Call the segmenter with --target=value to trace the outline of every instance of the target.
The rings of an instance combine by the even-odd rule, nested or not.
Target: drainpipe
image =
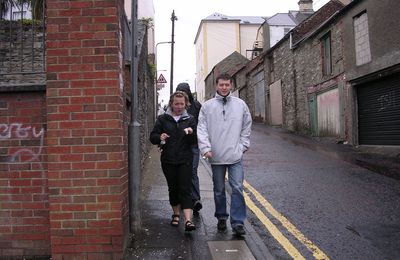
[[[138,37],[137,2],[137,0],[132,0],[131,13],[131,34],[132,38],[131,67],[131,114],[130,123],[128,129],[128,162],[129,174],[128,178],[129,198],[129,214],[130,230],[131,234],[138,232],[141,225],[140,204],[140,177],[141,173],[140,162],[140,130],[141,126],[138,120],[139,113],[138,98],[138,89],[137,85],[138,79],[138,51],[137,47]]]

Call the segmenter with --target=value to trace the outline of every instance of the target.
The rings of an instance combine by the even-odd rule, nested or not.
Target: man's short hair
[[[215,83],[218,84],[218,82],[220,79],[224,80],[228,80],[232,83],[233,81],[231,75],[230,75],[227,73],[223,73],[219,75],[218,75],[216,79]]]

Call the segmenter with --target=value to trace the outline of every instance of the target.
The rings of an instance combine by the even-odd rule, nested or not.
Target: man
[[[205,102],[200,111],[197,129],[198,142],[200,151],[204,158],[208,158],[212,168],[214,192],[215,212],[214,216],[218,219],[217,229],[221,231],[226,230],[226,221],[229,216],[226,205],[225,180],[226,170],[228,170],[228,181],[232,189],[230,215],[230,223],[233,231],[236,235],[241,236],[245,234],[244,225],[244,221],[246,217],[246,207],[243,195],[243,186],[244,174],[242,164],[242,159],[243,153],[249,149],[252,120],[248,107],[244,101],[231,95],[232,79],[229,74],[221,74],[216,79],[216,92],[215,97]]]
[[[199,151],[197,143],[197,139],[195,144],[192,147],[193,158],[192,171],[192,189],[193,211],[196,215],[202,208],[200,192],[199,183],[198,173],[199,155]],[[176,91],[183,91],[188,95],[189,99],[189,105],[187,109],[187,112],[192,115],[195,119],[197,124],[200,108],[201,110],[201,103],[195,100],[191,92],[190,87],[188,83],[181,83],[177,85]]]

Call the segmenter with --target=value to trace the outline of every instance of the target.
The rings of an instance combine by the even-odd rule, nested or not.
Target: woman
[[[183,212],[185,223],[185,231],[191,231],[197,229],[191,220],[193,203],[191,196],[192,157],[191,145],[196,142],[196,122],[194,118],[186,112],[186,108],[189,102],[188,96],[183,91],[177,91],[171,95],[168,108],[166,112],[158,117],[154,127],[150,135],[150,140],[152,144],[159,145],[161,152],[161,163],[162,169],[167,181],[169,193],[169,201],[173,211],[171,225],[176,227],[179,225],[181,208]]]

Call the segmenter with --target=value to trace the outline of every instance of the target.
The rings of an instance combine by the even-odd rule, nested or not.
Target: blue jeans
[[[199,155],[200,153],[198,148],[197,147],[193,147],[192,150],[193,155],[192,174],[192,198],[193,202],[195,202],[201,199],[200,192],[199,184],[198,171],[199,159]]]
[[[230,186],[232,190],[231,198],[230,217],[230,222],[232,227],[239,225],[244,225],[244,221],[246,217],[246,208],[245,201],[243,195],[243,188],[244,174],[241,160],[238,162],[233,164],[225,165],[211,165],[213,174],[213,185],[215,208],[215,212],[214,216],[218,219],[226,219],[230,216],[227,212],[226,200],[225,183],[225,178],[226,170],[228,170],[228,179]]]

